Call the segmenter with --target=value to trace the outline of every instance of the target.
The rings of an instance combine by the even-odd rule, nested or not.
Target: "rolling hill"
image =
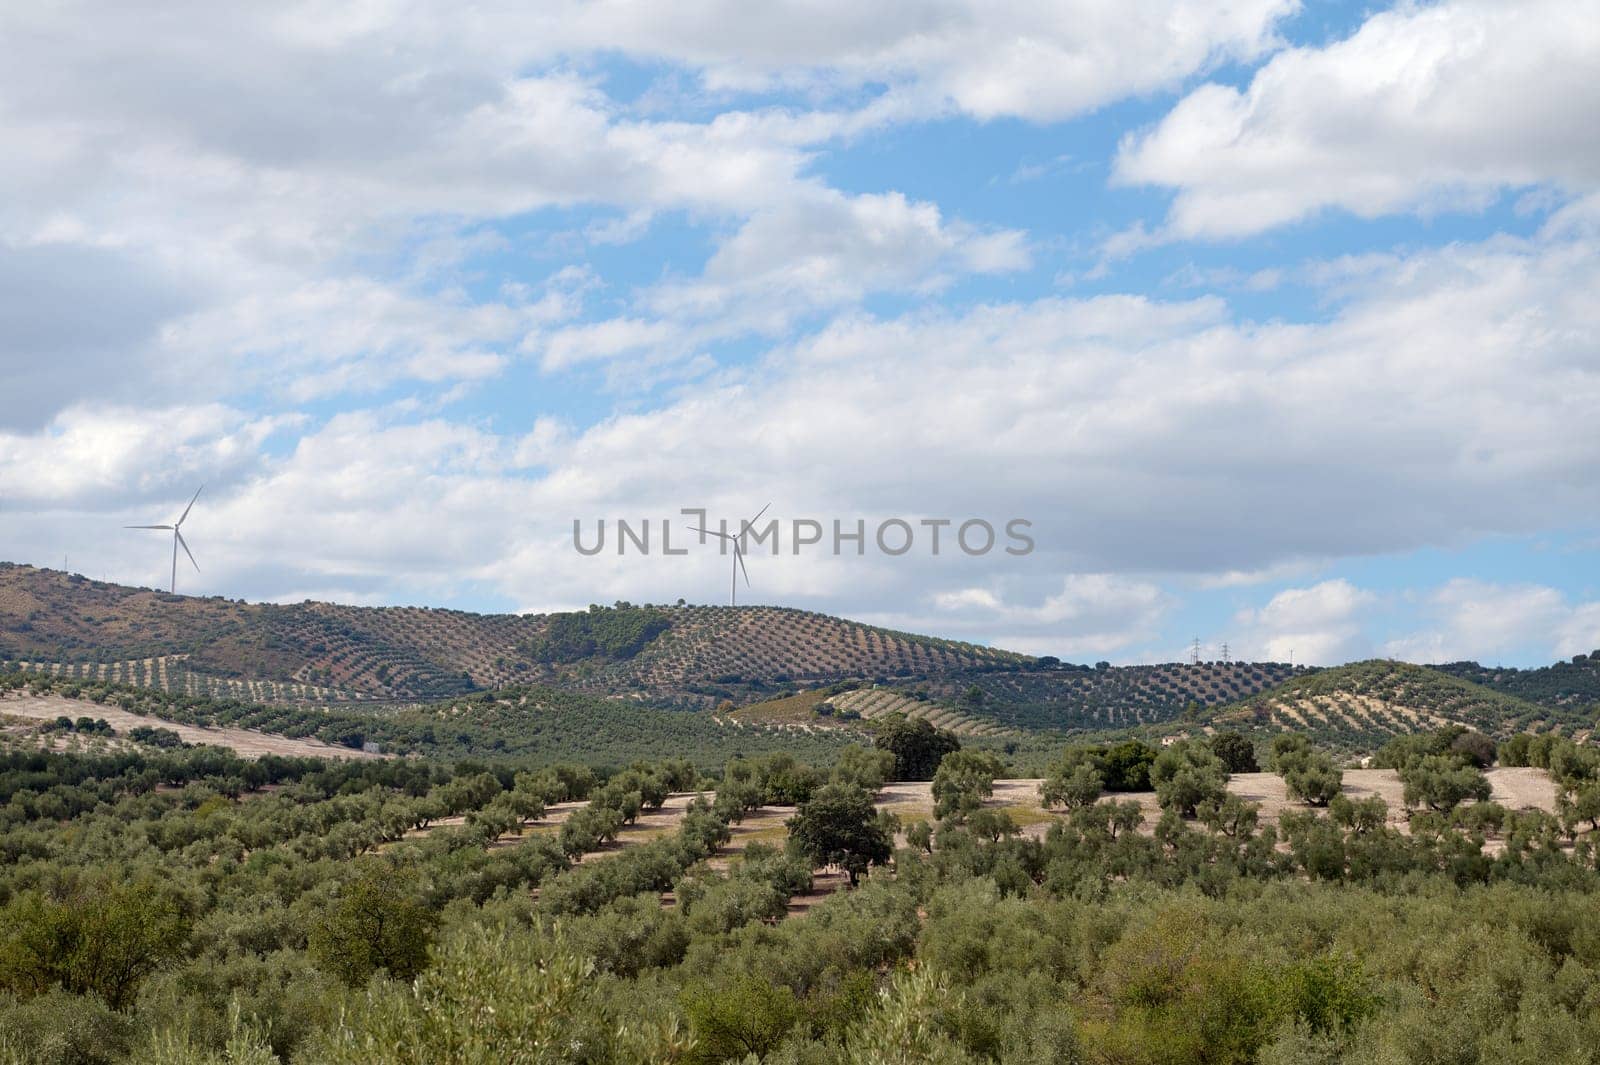
[[[1278,663],[1211,662],[1113,667],[1054,665],[1047,662],[1010,670],[950,674],[913,687],[912,692],[949,704],[965,714],[1010,728],[1096,731],[1162,723],[1179,718],[1189,710],[1221,706],[1314,671]]]
[[[630,606],[554,615],[490,615],[417,607],[372,608],[313,602],[283,605],[184,596],[99,582],[56,571],[0,562],[0,659],[59,676],[120,682],[197,696],[314,704],[434,701],[526,683],[696,707],[746,701],[790,683],[828,683],[849,678],[922,678],[1024,665],[1027,657],[976,645],[886,630],[812,612],[774,607]]]
[[[1594,712],[1548,707],[1428,667],[1387,660],[1371,660],[1323,670],[1294,678],[1270,690],[1200,716],[1213,726],[1272,731],[1292,730],[1307,733],[1318,744],[1352,750],[1374,748],[1395,734],[1428,730],[1450,724],[1463,725],[1496,737],[1519,731],[1582,732],[1594,728]]]
[[[1533,669],[1487,667],[1475,662],[1465,661],[1435,665],[1431,668],[1489,688],[1559,710],[1600,706],[1600,649],[1590,654],[1575,655],[1571,660]]]
[[[923,718],[972,736],[1042,731],[1094,732],[1192,722],[1305,729],[1347,749],[1372,745],[1394,733],[1454,721],[1494,733],[1519,728],[1592,729],[1600,680],[1600,654],[1536,670],[1490,670],[1468,662],[1433,668],[1372,661],[1322,671],[1273,663],[1217,662],[1093,668],[879,628],[807,611],[772,607],[618,605],[549,615],[490,615],[418,607],[358,607],[316,602],[283,605],[183,596],[98,582],[57,571],[0,563],[0,663],[72,680],[122,684],[186,697],[295,708],[330,707],[386,713],[448,702],[470,707],[485,692],[537,688],[674,709],[745,710],[722,719],[736,727],[768,721],[806,729],[868,721],[895,712]]]

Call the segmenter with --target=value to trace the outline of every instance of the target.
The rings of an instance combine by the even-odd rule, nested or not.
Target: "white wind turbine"
[[[171,592],[175,594],[177,559],[178,548],[181,546],[198,573],[199,567],[187,544],[181,535],[181,525],[188,516],[204,485],[202,484],[176,523],[169,525],[142,525],[124,526],[128,529],[170,530],[173,534],[173,548],[171,582]]]
[[[701,527],[691,527],[692,531],[714,536],[732,543],[734,560],[730,592],[730,605],[736,606],[737,579],[742,571],[748,588],[750,584],[747,567],[745,567],[741,542],[746,532],[771,506],[770,501],[752,518],[743,523],[737,535],[718,530],[712,530]]]

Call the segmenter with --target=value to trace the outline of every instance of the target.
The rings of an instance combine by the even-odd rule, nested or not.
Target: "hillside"
[[[1555,729],[1569,732],[1593,727],[1593,715],[1558,711],[1426,667],[1387,660],[1373,660],[1332,668],[1294,678],[1276,688],[1201,716],[1212,725],[1269,731],[1293,730],[1307,733],[1318,744],[1349,749],[1371,749],[1397,733],[1422,731],[1450,724],[1463,725],[1498,737],[1520,730],[1541,731]]]
[[[1475,662],[1466,661],[1435,665],[1430,668],[1498,691],[1560,710],[1600,706],[1600,649],[1590,654],[1574,656],[1571,660],[1533,669],[1487,667]]]
[[[737,722],[788,726],[808,731],[823,729],[840,730],[861,730],[864,722],[872,722],[896,715],[926,719],[932,724],[961,736],[996,736],[1012,732],[988,719],[964,714],[944,704],[910,696],[891,688],[854,686],[853,682],[832,688],[808,690],[740,707],[730,713],[729,718]]]
[[[1311,670],[1279,663],[1205,662],[1194,664],[1170,663],[1146,666],[1100,667],[1037,664],[1012,670],[951,674],[914,687],[913,694],[923,694],[953,706],[964,714],[1010,728],[1081,730],[1103,730],[1162,723],[1180,718],[1192,706],[1199,709],[1221,706],[1268,689]]]
[[[740,703],[791,681],[827,683],[848,678],[927,678],[948,673],[1012,667],[1027,662],[1026,657],[970,644],[894,632],[811,612],[773,607],[629,606],[555,615],[490,615],[417,607],[371,608],[312,602],[284,605],[174,595],[94,581],[57,571],[0,563],[0,659],[64,677],[115,681],[196,696],[314,704],[433,701],[534,681],[574,690],[706,708],[728,698]]]

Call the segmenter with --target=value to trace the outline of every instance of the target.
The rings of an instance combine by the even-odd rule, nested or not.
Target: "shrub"
[[[1486,801],[1491,793],[1489,782],[1479,769],[1451,755],[1428,755],[1399,771],[1404,787],[1404,801],[1409,808],[1424,805],[1437,812],[1448,812],[1467,800]]]
[[[1150,776],[1162,808],[1176,810],[1182,817],[1193,818],[1199,804],[1208,800],[1220,802],[1224,798],[1227,773],[1220,759],[1203,743],[1196,741],[1179,741],[1161,752],[1150,767]]]
[[[960,749],[960,743],[954,733],[937,728],[925,719],[909,719],[901,717],[890,721],[876,737],[874,746],[892,754],[895,760],[894,779],[900,781],[918,781],[931,780],[944,756]]]
[[[1212,750],[1221,760],[1230,774],[1259,772],[1259,768],[1254,746],[1243,734],[1235,731],[1219,732],[1210,739],[1209,743]]]

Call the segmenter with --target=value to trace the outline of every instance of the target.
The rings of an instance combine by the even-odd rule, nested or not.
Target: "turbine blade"
[[[204,487],[203,483],[196,492],[180,518],[178,520],[176,524],[181,526],[182,523],[187,517],[194,504]]]
[[[132,525],[123,527],[127,529],[142,529],[165,530],[172,530],[175,528],[170,525]]]
[[[746,523],[747,527],[754,524],[770,507],[772,504],[769,502],[752,518]]]
[[[743,573],[747,587],[751,586],[747,570],[745,566],[743,554],[735,540],[734,554],[740,569]]]
[[[706,529],[700,527],[690,526],[691,531],[695,531],[704,534],[718,537],[724,539],[736,539],[733,535],[722,531]]]
[[[180,532],[175,527],[174,531],[177,543],[181,545],[185,553],[189,558],[198,573],[200,569],[186,542],[182,537]]]

